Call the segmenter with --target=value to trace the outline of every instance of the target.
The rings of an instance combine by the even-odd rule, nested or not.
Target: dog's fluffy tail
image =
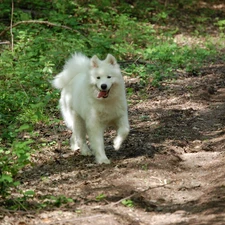
[[[77,74],[88,71],[90,66],[90,59],[82,54],[80,53],[75,53],[72,57],[72,58],[67,61],[62,72],[58,74],[52,82],[52,84],[55,88],[59,89],[63,89],[74,77]]]

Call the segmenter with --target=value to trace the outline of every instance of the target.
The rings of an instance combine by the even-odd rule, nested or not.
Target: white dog
[[[82,155],[95,155],[96,162],[100,164],[103,163],[109,164],[110,162],[105,153],[103,134],[106,127],[113,126],[117,129],[117,135],[114,141],[114,147],[117,151],[129,133],[129,126],[124,81],[118,64],[116,60],[112,55],[108,54],[105,60],[101,61],[97,56],[94,56],[90,59],[80,53],[75,53],[71,59],[66,63],[62,72],[56,76],[53,82],[53,86],[61,90],[60,106],[63,117],[68,128],[72,129],[71,146],[72,150],[76,150],[80,149]],[[91,151],[86,144],[86,134],[88,135],[90,143]]]

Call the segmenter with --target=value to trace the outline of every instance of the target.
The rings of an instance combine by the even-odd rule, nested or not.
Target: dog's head
[[[91,84],[95,87],[96,97],[99,99],[106,98],[110,97],[113,93],[113,89],[114,89],[122,82],[123,85],[123,81],[119,66],[116,61],[115,57],[110,54],[108,54],[105,60],[101,61],[102,60],[99,60],[97,56],[93,56],[90,61],[91,80]]]

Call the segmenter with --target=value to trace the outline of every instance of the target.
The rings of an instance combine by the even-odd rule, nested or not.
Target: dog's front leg
[[[104,137],[103,139],[104,130],[101,126],[97,126],[96,124],[93,125],[88,127],[88,133],[90,144],[95,156],[96,160],[97,163],[100,164],[104,163],[106,164],[110,164],[110,160],[107,157],[105,153],[104,146]]]
[[[117,131],[117,135],[115,139],[114,140],[114,149],[116,150],[120,150],[118,149],[122,146],[121,145],[126,138],[129,133],[130,127],[129,129],[129,124],[127,116],[126,116],[122,118],[118,121],[117,126],[118,127]]]

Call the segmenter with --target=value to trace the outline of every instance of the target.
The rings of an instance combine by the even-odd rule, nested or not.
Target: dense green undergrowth
[[[66,58],[76,51],[82,52],[89,56],[96,54],[101,58],[105,57],[107,53],[113,54],[118,60],[124,73],[128,76],[140,78],[140,86],[144,88],[149,85],[160,86],[161,81],[177,77],[177,71],[191,72],[198,70],[207,60],[216,58],[219,50],[223,47],[225,22],[220,11],[216,11],[209,4],[216,4],[217,0],[206,4],[205,8],[199,6],[198,1],[173,1],[169,4],[165,1],[135,1],[131,4],[127,1],[120,1],[120,5],[115,1],[104,0],[95,2],[89,1],[81,1],[76,2],[71,0],[35,1],[24,1],[8,1],[1,1],[0,19],[0,51],[1,55],[0,60],[0,150],[0,195],[6,198],[11,195],[11,188],[19,185],[15,178],[16,174],[30,162],[30,156],[35,147],[34,141],[37,137],[34,127],[38,123],[44,123],[49,124],[54,122],[54,115],[57,109],[57,102],[60,94],[52,89],[50,81],[61,69]],[[217,39],[212,37],[216,30]],[[176,37],[180,35],[181,40],[177,41]],[[14,25],[10,31],[10,22]],[[191,38],[198,41],[189,42]],[[27,136],[21,135],[28,132]]]

